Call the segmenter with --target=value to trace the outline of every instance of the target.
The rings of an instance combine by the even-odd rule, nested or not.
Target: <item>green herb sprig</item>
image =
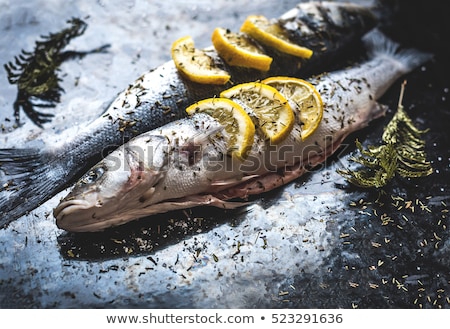
[[[37,126],[42,127],[42,124],[50,121],[54,114],[49,113],[39,112],[34,108],[48,108],[55,107],[60,101],[61,94],[64,90],[60,85],[61,79],[58,75],[59,68],[62,63],[68,59],[81,58],[88,54],[93,53],[104,52],[109,46],[108,44],[90,51],[81,52],[73,51],[62,51],[69,43],[74,38],[83,34],[87,28],[87,24],[82,20],[78,18],[73,18],[67,21],[71,26],[56,33],[51,33],[47,36],[40,36],[43,40],[35,42],[35,47],[34,52],[28,52],[23,50],[14,60],[4,65],[5,70],[7,71],[9,83],[17,85],[18,91],[16,99],[13,105],[16,124],[20,126],[20,109],[23,109],[25,113]]]
[[[429,130],[420,130],[416,128],[404,109],[402,103],[406,81],[402,84],[397,111],[391,120],[385,128],[382,138],[383,144],[379,146],[369,146],[365,150],[360,142],[356,140],[356,146],[361,154],[360,156],[351,158],[351,160],[366,167],[354,171],[347,169],[339,169],[336,171],[351,183],[360,187],[369,188],[371,187],[380,188],[384,186],[398,173],[401,177],[410,178],[429,176],[433,171],[430,163],[426,159],[426,153],[424,150],[425,142],[421,136]]]

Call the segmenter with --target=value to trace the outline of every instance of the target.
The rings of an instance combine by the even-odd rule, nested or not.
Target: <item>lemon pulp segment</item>
[[[273,87],[282,93],[289,101],[293,109],[298,113],[299,123],[301,127],[301,135],[303,141],[310,136],[318,127],[323,117],[323,102],[320,94],[314,86],[305,80],[289,77],[273,77],[263,80],[262,82]]]
[[[228,149],[229,153],[241,160],[245,160],[254,142],[255,127],[252,120],[243,108],[238,104],[228,99],[220,98],[209,98],[193,104],[186,109],[186,111],[189,115],[193,115],[195,113],[205,113],[211,116],[215,119],[222,125],[229,136]]]
[[[241,31],[249,35],[262,44],[278,50],[281,52],[295,56],[305,58],[310,58],[314,52],[311,49],[297,45],[291,42],[285,31],[276,23],[270,22],[266,17],[259,15],[249,15],[241,27]]]
[[[251,82],[238,85],[222,92],[221,97],[237,100],[245,105],[247,109],[257,120],[258,128],[262,131],[264,135],[271,143],[276,144],[280,142],[286,138],[292,130],[295,120],[293,112],[286,98],[274,88],[268,85],[257,82]]]
[[[213,59],[202,50],[195,48],[194,42],[190,36],[186,36],[175,41],[172,45],[171,52],[172,58],[178,70],[192,81],[203,84],[215,84],[222,85],[227,83],[230,79],[230,75],[225,71],[215,66]]]
[[[228,30],[221,28],[216,28],[212,35],[212,40],[214,47],[227,64],[234,66],[238,66],[252,68],[264,71],[268,71],[273,59],[265,54],[255,42],[244,33],[234,33]]]

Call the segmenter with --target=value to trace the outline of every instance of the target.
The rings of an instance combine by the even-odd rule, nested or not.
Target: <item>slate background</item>
[[[437,1],[381,1],[385,28],[402,43],[427,49],[435,54],[435,59],[409,75],[404,105],[418,127],[431,129],[426,135],[426,150],[435,170],[430,177],[412,180],[396,179],[382,191],[362,190],[348,185],[334,170],[349,165],[348,159],[354,152],[354,139],[359,138],[366,145],[377,144],[384,126],[391,118],[396,107],[401,80],[380,101],[390,106],[387,116],[347,139],[341,151],[321,167],[283,188],[256,198],[249,208],[228,212],[207,208],[169,213],[138,221],[100,233],[72,234],[57,229],[50,211],[67,191],[63,191],[37,209],[0,231],[0,307],[5,308],[369,308],[450,308],[450,252],[448,211],[449,199],[449,78],[448,50],[445,42],[449,24]],[[61,68],[64,92],[60,105],[55,108],[55,119],[42,130],[23,117],[24,125],[18,129],[13,128],[12,106],[16,87],[8,84],[5,71],[0,69],[0,147],[54,144],[77,132],[77,125],[93,120],[117,94],[142,73],[170,59],[170,41],[189,33],[200,47],[209,45],[210,33],[216,25],[237,29],[248,14],[259,13],[274,18],[294,6],[296,1],[229,1],[173,1],[168,4],[143,1],[37,1],[0,1],[0,58],[3,65],[24,49],[31,50],[37,37],[65,27],[65,21],[73,16],[85,18],[89,25],[85,34],[72,42],[68,48],[79,50],[91,49],[105,43],[111,43],[110,51],[63,64]],[[391,220],[386,226],[383,222],[388,216]],[[411,201],[415,211],[406,205]]]

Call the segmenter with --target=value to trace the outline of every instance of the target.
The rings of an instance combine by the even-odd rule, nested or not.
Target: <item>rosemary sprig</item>
[[[87,28],[87,24],[82,20],[78,18],[73,18],[67,21],[71,26],[56,33],[51,33],[47,36],[40,36],[43,40],[35,42],[35,47],[34,52],[28,52],[23,50],[14,60],[4,65],[5,70],[7,71],[9,83],[17,85],[18,91],[16,99],[13,105],[16,124],[20,126],[20,116],[19,114],[21,107],[25,113],[37,126],[42,127],[42,124],[50,121],[54,114],[39,112],[34,108],[48,108],[55,107],[60,100],[61,94],[64,90],[60,85],[61,80],[58,76],[59,66],[68,59],[81,58],[88,54],[93,53],[104,52],[109,45],[105,45],[87,52],[66,51],[62,51],[69,43],[72,39],[83,34]]]
[[[357,157],[352,157],[351,160],[364,166],[367,168],[353,171],[349,169],[338,169],[337,172],[353,184],[365,188],[372,187],[379,188],[384,186],[397,174],[403,177],[422,177],[430,175],[433,171],[430,163],[426,159],[426,152],[424,151],[425,141],[420,137],[429,130],[420,130],[416,128],[404,109],[402,103],[406,81],[402,84],[397,111],[391,120],[385,128],[382,138],[383,144],[379,146],[369,146],[365,151],[360,142],[356,139],[356,145],[361,155]]]

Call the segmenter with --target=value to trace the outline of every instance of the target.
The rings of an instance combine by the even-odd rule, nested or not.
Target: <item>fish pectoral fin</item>
[[[216,192],[238,185],[255,178],[259,177],[259,175],[246,175],[248,176],[239,177],[235,177],[227,179],[221,180],[216,180],[211,182],[211,192]]]
[[[193,206],[200,206],[205,205],[212,206],[225,209],[234,209],[245,206],[249,204],[249,202],[240,202],[226,201],[219,198],[215,196],[209,194],[207,195],[196,195],[190,196],[183,198],[184,202]]]
[[[282,171],[272,172],[262,176],[253,177],[253,179],[220,191],[215,196],[222,200],[234,199],[236,198],[245,199],[252,195],[255,195],[267,192],[284,185],[299,177],[307,171],[307,169],[301,162],[289,167]],[[327,158],[323,156],[322,158],[316,157],[317,159],[314,164],[320,163],[321,159]]]
[[[371,111],[371,114],[370,121],[376,119],[385,115],[387,110],[388,110],[388,106],[387,105],[376,102],[375,102]]]
[[[387,110],[388,110],[388,106],[377,102],[372,102],[366,110],[370,115],[364,115],[363,113],[363,118],[352,117],[348,120],[348,124],[349,132],[361,129],[368,126],[371,121],[381,117],[385,115]],[[344,139],[347,135],[344,135],[339,143]]]
[[[205,132],[199,132],[194,135],[184,142],[180,147],[180,153],[186,157],[188,165],[192,166],[197,163],[202,159],[203,153],[207,147],[209,143],[214,143],[215,145],[217,149],[222,149],[225,154],[226,148],[222,145],[216,145],[218,142],[213,137],[213,135],[223,130],[223,127],[217,127],[209,130]]]
[[[249,204],[248,202],[238,202],[226,201],[215,196],[209,194],[207,195],[196,195],[188,196],[178,199],[154,204],[144,208],[146,210],[142,214],[142,216],[146,216],[164,212],[176,210],[196,207],[201,206],[212,206],[224,209],[234,209],[245,206]]]

